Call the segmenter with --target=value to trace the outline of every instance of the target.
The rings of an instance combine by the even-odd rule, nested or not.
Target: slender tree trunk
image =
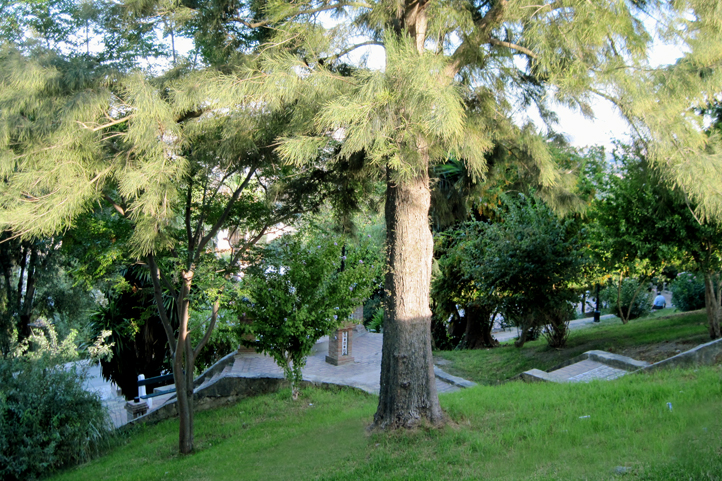
[[[710,338],[715,339],[722,337],[720,326],[720,315],[722,311],[722,288],[720,290],[719,273],[704,272],[705,290],[705,305],[708,321],[708,327]]]
[[[174,357],[173,370],[176,385],[177,407],[180,427],[179,432],[179,450],[181,454],[187,454],[193,451],[194,446],[193,431],[193,353],[190,344],[190,339],[188,335],[189,303],[189,295],[192,284],[193,271],[183,271],[182,276],[182,285],[177,300],[177,305],[179,321],[177,344]]]
[[[426,166],[416,178],[402,182],[396,182],[390,169],[387,170],[386,222],[387,226],[387,261],[385,309],[386,319],[384,329],[379,404],[374,419],[375,426],[381,428],[413,427],[425,420],[436,426],[444,421],[438,398],[434,375],[430,333],[431,311],[429,305],[433,244],[428,218],[430,203],[429,179]]]
[[[618,314],[623,323],[623,324],[627,324],[628,320],[625,316],[624,310],[622,309],[621,298],[621,291],[623,280],[623,275],[620,273],[617,289],[617,299],[616,301]]]
[[[32,321],[32,316],[34,305],[34,296],[36,289],[36,272],[39,260],[39,253],[37,247],[31,244],[24,253],[21,275],[24,279],[20,279],[20,283],[18,293],[18,303],[19,307],[18,312],[19,319],[18,326],[18,335],[20,340],[28,338],[31,334],[30,322]],[[25,260],[29,254],[29,261]],[[24,290],[21,284],[24,282]]]
[[[520,331],[519,338],[514,342],[515,347],[520,348],[525,344],[529,336],[529,332],[533,327],[535,323],[535,319],[534,314],[526,314],[526,317],[522,319],[522,327]]]

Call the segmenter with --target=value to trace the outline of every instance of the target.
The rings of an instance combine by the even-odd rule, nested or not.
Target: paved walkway
[[[123,396],[118,395],[115,385],[103,379],[101,375],[101,368],[99,363],[88,367],[88,375],[84,385],[87,390],[98,394],[102,402],[107,408],[112,421],[115,427],[119,427],[127,422],[124,406],[126,401]]]
[[[351,386],[377,395],[380,388],[380,376],[383,334],[367,332],[362,327],[360,331],[355,331],[352,340],[352,354],[354,362],[337,366],[327,363],[325,359],[328,352],[328,336],[323,337],[317,342],[307,360],[306,366],[302,369],[303,379],[307,381]],[[242,376],[265,377],[278,377],[283,375],[282,371],[270,356],[251,352],[239,352],[235,356],[232,364],[227,367],[223,372]],[[437,389],[439,393],[459,391],[460,387],[437,377]]]

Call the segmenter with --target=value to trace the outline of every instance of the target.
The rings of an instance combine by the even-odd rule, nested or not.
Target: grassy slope
[[[500,479],[506,480],[559,479],[617,479],[613,469],[622,465],[632,469],[636,479],[662,480],[685,479],[719,479],[722,472],[722,417],[718,416],[722,389],[722,366],[692,370],[628,376],[615,381],[573,385],[509,383],[499,386],[482,386],[442,396],[441,403],[453,422],[443,429],[387,434],[368,434],[364,429],[371,420],[377,402],[374,397],[349,390],[331,391],[307,389],[299,402],[289,401],[289,391],[246,400],[227,408],[196,414],[196,453],[180,458],[176,449],[178,426],[176,419],[134,431],[123,443],[98,460],[55,476],[54,480],[139,480],[144,479],[195,480],[307,480],[374,480],[378,479],[421,480]],[[667,407],[667,402],[673,402],[672,412]]]
[[[625,326],[616,318],[576,330],[571,331],[566,347],[560,350],[549,348],[544,338],[528,343],[521,349],[516,349],[510,341],[499,348],[468,351],[435,351],[434,356],[452,362],[443,366],[444,371],[484,384],[493,384],[533,368],[546,370],[586,351],[597,349],[626,355],[636,359],[654,362],[670,357],[678,350],[684,350],[709,341],[705,314],[701,312],[668,314],[663,311],[648,317],[631,321]]]

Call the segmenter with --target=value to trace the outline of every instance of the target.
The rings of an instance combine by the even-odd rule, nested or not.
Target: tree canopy
[[[121,32],[137,21],[160,28],[169,36],[175,68],[160,76],[125,69],[115,53],[97,57],[2,46],[0,53],[0,172],[5,180],[0,191],[0,226],[20,236],[48,236],[73,224],[81,212],[107,198],[135,223],[132,239],[135,254],[148,259],[167,252],[186,282],[219,228],[226,222],[260,166],[311,185],[328,185],[328,176],[346,161],[387,184],[386,210],[388,261],[385,331],[380,400],[374,423],[381,427],[414,426],[425,419],[435,424],[443,421],[431,368],[429,291],[433,245],[428,223],[430,200],[429,166],[452,157],[464,163],[474,180],[483,181],[489,169],[486,153],[513,140],[537,171],[542,187],[560,183],[560,174],[547,145],[531,122],[519,121],[518,109],[535,107],[550,130],[555,128],[554,104],[568,105],[591,117],[593,97],[610,100],[629,121],[650,162],[695,202],[699,218],[722,218],[722,199],[716,192],[722,176],[717,135],[704,132],[704,120],[693,111],[712,103],[722,89],[720,1],[601,1],[564,0],[540,3],[526,0],[448,1],[338,1],[316,0],[233,3],[211,0],[173,4],[162,1],[124,2],[112,17]],[[686,53],[673,65],[651,66],[648,54],[655,38],[672,41]],[[348,59],[351,53],[372,44],[384,48],[385,66],[377,71]],[[180,62],[175,56],[174,39],[178,31],[192,39],[205,64]],[[226,197],[226,207],[212,212],[218,195]],[[121,44],[106,43],[106,50],[119,52]],[[196,215],[194,204],[210,210]],[[304,173],[294,177],[290,166]],[[203,198],[204,184],[212,194]]]

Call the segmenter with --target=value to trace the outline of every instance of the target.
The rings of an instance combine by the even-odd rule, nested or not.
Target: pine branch
[[[538,58],[536,54],[532,51],[524,47],[510,42],[502,41],[492,37],[489,41],[490,45],[505,47],[518,51],[525,54],[530,57],[536,59]]]
[[[244,180],[238,188],[234,192],[231,198],[228,202],[223,212],[219,218],[209,231],[207,235],[203,237],[199,243],[193,256],[194,260],[197,261],[207,244],[217,233],[223,225],[241,193],[249,183],[257,168],[252,167]]]
[[[506,11],[508,0],[497,0],[483,16],[479,15],[474,19],[475,29],[468,37],[466,37],[451,55],[451,61],[446,68],[446,76],[453,77],[464,65],[464,58],[467,52],[476,50],[482,45],[486,43],[492,43],[491,38],[491,32],[493,28],[500,24],[504,18]]]
[[[172,356],[175,356],[176,347],[175,344],[175,335],[163,303],[162,292],[160,284],[160,276],[158,267],[152,254],[148,254],[147,259],[151,274],[151,278],[153,283],[155,300],[157,305],[162,324],[167,336],[168,343]]]
[[[104,199],[106,199],[123,218],[126,214],[124,208],[122,207],[118,204],[107,194],[103,194]]]
[[[325,62],[332,63],[342,57],[359,48],[366,46],[374,45],[383,46],[383,42],[372,40],[356,44],[352,46],[348,47],[337,54],[334,55],[325,60]]]
[[[200,117],[207,110],[203,109],[199,109],[192,111],[188,111],[182,114],[177,118],[175,120],[176,123],[182,123],[186,121],[191,119]]]
[[[208,181],[204,184],[202,205],[201,208],[201,214],[196,226],[195,232],[192,238],[192,244],[189,244],[189,252],[193,251],[195,247],[200,241],[207,212],[207,207],[215,198],[227,179],[238,171],[236,169],[232,169],[224,174],[222,178],[218,182],[212,194],[208,197]],[[186,209],[189,209],[190,204],[189,202]],[[189,195],[188,201],[190,202],[190,197]]]
[[[304,15],[310,15],[326,11],[338,9],[349,6],[354,7],[359,7],[372,8],[372,6],[364,2],[340,2],[335,4],[318,7],[305,10],[300,10],[287,16],[286,19],[293,18]],[[233,17],[228,20],[237,22],[251,29],[254,29],[267,26],[275,22],[272,18],[257,22],[252,22],[240,17]]]
[[[132,118],[133,114],[128,116],[124,117],[102,125],[95,127],[91,127],[84,123],[80,121],[75,121],[79,124],[84,128],[93,132],[103,130],[107,128],[124,122]]]

